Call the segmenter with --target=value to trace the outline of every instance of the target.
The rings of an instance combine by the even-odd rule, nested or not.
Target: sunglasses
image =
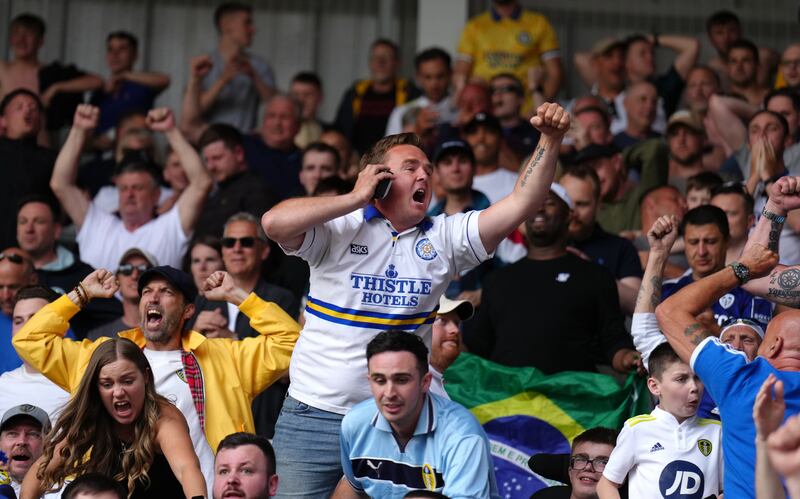
[[[151,266],[147,264],[134,265],[132,264],[124,264],[119,266],[118,273],[125,276],[129,276],[133,274],[134,270],[136,270],[141,274],[147,270],[151,268]]]
[[[256,238],[251,236],[239,238],[227,237],[222,238],[221,243],[223,247],[228,248],[233,248],[238,241],[242,248],[252,248],[255,244]]]
[[[7,258],[11,262],[18,265],[22,265],[26,261],[25,258],[18,254],[14,253],[8,253],[2,252],[4,253],[0,253],[0,261]]]

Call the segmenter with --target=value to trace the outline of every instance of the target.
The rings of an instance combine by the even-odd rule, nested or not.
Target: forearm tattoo
[[[783,224],[775,221],[776,220],[771,220],[771,224],[768,239],[768,248],[772,251],[777,253],[779,248],[779,242],[780,236],[782,229]]]
[[[698,323],[694,323],[689,326],[684,330],[684,334],[689,340],[692,344],[696,346],[700,344],[704,339],[712,335],[705,327]]]
[[[658,306],[661,300],[661,294],[662,280],[660,276],[651,276],[649,283],[649,287],[647,282],[643,282],[637,295],[636,308],[638,308],[642,305],[649,295],[650,308],[653,310]]]
[[[770,275],[768,291],[767,295],[774,301],[796,308],[800,307],[800,290],[796,289],[800,286],[800,270],[794,267],[778,271],[773,271]]]
[[[545,151],[544,147],[539,146],[535,152],[532,158],[529,162],[520,185],[524,187],[533,171],[533,169],[539,165]]]

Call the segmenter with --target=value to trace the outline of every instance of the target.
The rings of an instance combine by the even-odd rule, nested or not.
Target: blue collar
[[[368,204],[364,209],[364,221],[368,222],[376,218],[385,219],[384,215],[378,210],[374,204]],[[427,231],[431,229],[433,225],[433,223],[427,216],[416,225],[416,227],[423,231]]]
[[[433,398],[427,393],[423,402],[423,406],[421,411],[413,434],[414,436],[427,434],[435,431],[436,423]],[[377,411],[371,422],[372,426],[379,430],[385,431],[391,433],[393,432],[392,428],[388,421],[384,418],[379,409]]]
[[[510,17],[512,19],[517,22],[521,16],[522,10],[521,6],[517,5],[517,7],[512,13]],[[491,7],[490,11],[492,19],[496,22],[502,21],[502,18],[495,8]]]

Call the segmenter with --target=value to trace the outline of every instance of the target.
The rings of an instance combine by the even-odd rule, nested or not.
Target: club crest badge
[[[434,259],[438,255],[432,244],[428,238],[423,238],[417,242],[415,247],[415,251],[418,256],[424,260],[429,261]]]

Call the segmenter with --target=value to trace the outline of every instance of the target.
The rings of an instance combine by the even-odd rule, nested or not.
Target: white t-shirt
[[[155,257],[160,265],[170,265],[177,268],[181,268],[182,258],[186,251],[191,233],[185,234],[181,224],[177,205],[167,212],[131,232],[126,229],[121,219],[104,211],[92,202],[77,237],[82,260],[95,268],[103,268],[113,271],[118,267],[120,258],[124,252],[133,247],[137,247],[147,251]]]
[[[379,331],[401,329],[421,336],[430,350],[431,329],[439,299],[450,281],[462,271],[472,268],[490,257],[483,246],[478,230],[479,212],[462,213],[446,217],[442,215],[427,219],[400,234],[370,205],[307,231],[300,249],[286,252],[305,259],[310,265],[310,289],[305,310],[305,326],[295,347],[291,361],[289,395],[302,402],[322,410],[344,415],[355,404],[371,397],[367,379],[366,345]]]
[[[424,95],[393,109],[387,122],[387,127],[385,133],[386,136],[402,133],[403,129],[403,119],[406,112],[415,108],[425,108],[430,106],[439,114],[438,123],[450,123],[454,121],[457,116],[457,109],[452,102],[452,97],[446,97],[437,103],[433,103]]]
[[[205,477],[210,497],[214,478],[214,454],[201,427],[199,417],[192,398],[191,391],[184,375],[181,350],[158,351],[145,348],[143,352],[147,358],[153,372],[157,392],[169,400],[179,409],[186,419],[195,451],[199,459],[201,471]]]
[[[51,381],[40,373],[26,370],[25,366],[21,366],[13,370],[0,374],[0,418],[10,408],[24,404],[31,404],[44,410],[49,416],[53,425],[58,414],[70,398],[70,394]]]
[[[625,423],[603,474],[611,482],[622,484],[627,474],[629,481],[629,497],[638,499],[674,497],[706,497],[719,494],[723,483],[723,459],[720,421],[692,417],[680,423],[669,413],[657,407],[651,413],[631,418]]]
[[[93,203],[97,204],[101,208],[109,213],[114,213],[118,211],[119,207],[119,192],[116,186],[102,186],[93,199]],[[160,189],[159,205],[163,204],[168,199],[172,196],[174,191],[170,188],[161,186]]]
[[[481,192],[486,195],[492,205],[510,194],[513,190],[516,184],[518,178],[517,174],[503,168],[499,168],[493,172],[481,175],[474,176],[472,188]]]

